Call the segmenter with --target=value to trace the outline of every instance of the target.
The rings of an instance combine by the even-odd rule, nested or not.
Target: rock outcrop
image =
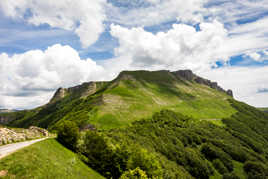
[[[43,136],[48,137],[49,134],[47,130],[34,126],[31,126],[29,129],[31,132],[39,134],[37,133],[41,133]]]
[[[232,97],[233,97],[233,93],[232,90],[229,89],[226,91],[217,84],[217,82],[213,82],[209,80],[203,78],[196,75],[190,70],[180,70],[178,71],[172,72],[175,76],[183,80],[185,80],[195,82],[204,85],[208,86],[213,89],[215,89],[217,90],[225,93]]]
[[[52,98],[49,103],[54,103],[67,96],[67,95],[71,95],[75,97],[86,97],[96,92],[97,87],[96,82],[87,82],[80,85],[68,88],[60,88],[57,90]]]
[[[44,137],[48,137],[49,135],[48,131],[44,129],[33,126],[32,126],[28,129],[12,129],[1,127],[0,128],[0,145],[2,145],[17,142],[33,139]]]
[[[55,93],[53,97],[52,98],[49,103],[54,103],[61,99],[65,97],[66,93],[66,90],[63,88],[59,88]]]

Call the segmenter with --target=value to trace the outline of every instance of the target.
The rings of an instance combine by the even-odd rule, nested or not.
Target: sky
[[[14,1],[6,0],[0,0],[0,108],[15,109],[30,109],[47,103],[59,87],[69,87],[90,81],[105,81],[114,79],[122,70],[173,70],[190,69],[198,75],[216,82],[225,89],[232,89],[236,99],[257,107],[268,107],[268,0],[262,0],[126,0],[81,0],[77,1],[69,0],[18,0]]]

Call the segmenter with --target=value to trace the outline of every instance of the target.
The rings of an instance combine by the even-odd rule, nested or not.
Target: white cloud
[[[188,25],[178,24],[174,24],[172,29],[165,33],[161,32],[154,34],[146,31],[142,28],[135,28],[129,29],[116,25],[111,25],[111,34],[115,37],[119,39],[120,46],[115,51],[116,56],[127,56],[132,59],[132,66],[142,68],[150,67],[151,68],[159,69],[163,68],[168,69],[188,68],[195,69],[207,69],[214,65],[220,59],[228,59],[225,55],[221,53],[221,48],[226,43],[224,42],[227,37],[227,32],[224,28],[223,25],[216,21],[212,23],[200,23],[200,31],[196,31],[194,27]]]
[[[198,74],[211,80],[216,81],[223,87],[226,89],[232,89],[234,93],[235,98],[242,101],[246,102],[251,105],[259,107],[267,107],[268,105],[267,100],[268,102],[268,93],[263,92],[262,94],[260,91],[262,89],[268,89],[268,66],[261,67],[229,67],[221,68],[205,71],[198,73]]]
[[[207,10],[203,6],[208,0],[189,0],[185,1],[181,0],[144,0],[151,3],[151,5],[143,7],[135,8],[129,8],[116,7],[110,4],[107,5],[107,12],[110,22],[117,23],[129,26],[146,26],[157,25],[164,22],[177,20],[185,22],[199,22],[203,20],[203,16],[201,14]]]
[[[229,23],[232,29],[232,27],[237,25],[235,21],[246,22],[249,20],[252,20],[256,18],[263,17],[264,14],[267,13],[268,5],[268,1],[266,0],[209,0],[208,3],[209,4],[208,9],[209,13],[207,14],[210,18],[215,19],[215,18],[218,20],[223,23]]]
[[[58,44],[50,47],[45,51],[35,50],[29,51],[22,54],[17,54],[10,57],[6,53],[0,54],[0,96],[7,106],[16,107],[14,101],[24,101],[28,95],[28,101],[25,100],[24,107],[28,107],[33,98],[38,100],[33,104],[44,104],[48,98],[53,92],[56,89],[60,86],[64,87],[68,87],[79,84],[83,82],[94,80],[102,80],[103,68],[90,59],[81,60],[77,52],[77,51],[68,46],[62,46]]]
[[[9,16],[13,18],[20,18],[25,20],[29,23],[38,26],[42,24],[47,24],[53,27],[61,28],[67,30],[71,30],[75,32],[80,38],[83,47],[86,47],[94,43],[98,38],[100,34],[104,31],[104,27],[103,22],[106,18],[103,6],[106,0],[81,0],[77,1],[69,0],[59,0],[55,1],[51,0],[18,0],[14,1],[6,0],[0,0],[0,10],[2,10],[6,16]],[[29,16],[30,17],[24,16],[29,12],[33,15]]]
[[[244,55],[244,57],[248,57],[256,61],[260,61],[261,62],[262,61],[261,56],[259,53],[255,52],[251,53],[248,53]]]

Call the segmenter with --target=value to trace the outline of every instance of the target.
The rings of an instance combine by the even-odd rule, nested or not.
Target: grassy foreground
[[[47,140],[34,144],[0,160],[0,171],[8,171],[7,175],[3,178],[70,178],[81,179],[79,178],[96,179],[103,178],[101,175],[91,169],[81,161],[79,159],[73,152],[67,149],[60,144],[54,139],[47,139]]]

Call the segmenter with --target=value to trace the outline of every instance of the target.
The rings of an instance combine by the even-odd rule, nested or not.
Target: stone
[[[233,97],[233,91],[229,89],[228,88],[227,93],[228,95],[232,97]]]
[[[180,71],[173,72],[176,76],[187,80],[190,81],[194,80],[195,77],[196,79],[196,75],[190,70],[178,70]]]

